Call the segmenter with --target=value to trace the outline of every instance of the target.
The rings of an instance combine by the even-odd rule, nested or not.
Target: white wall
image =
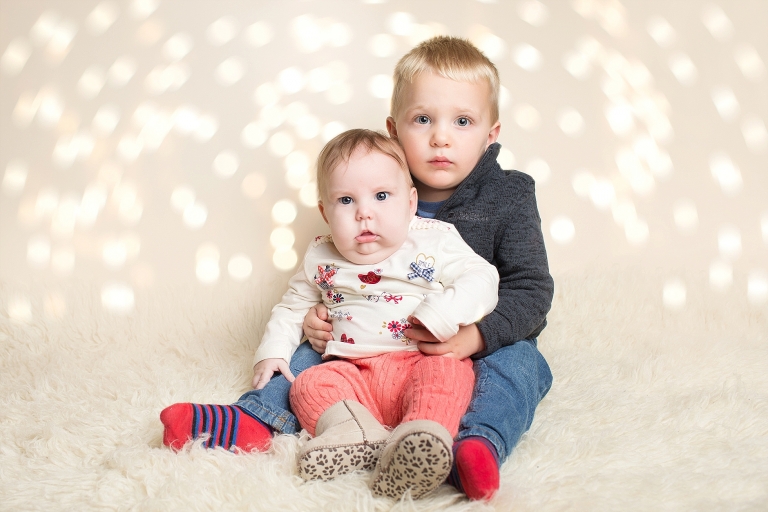
[[[0,298],[13,319],[60,314],[68,309],[66,290],[84,281],[103,288],[105,306],[129,311],[133,294],[169,284],[192,283],[199,292],[238,280],[255,286],[264,276],[288,276],[312,236],[326,231],[315,206],[312,162],[325,141],[343,127],[385,128],[391,71],[398,58],[420,40],[440,32],[470,38],[498,65],[504,89],[501,113],[502,164],[533,174],[553,274],[602,264],[669,269],[657,295],[671,308],[684,304],[683,268],[709,283],[709,293],[748,294],[758,308],[768,300],[768,3],[761,0],[721,1],[522,0],[518,1],[395,1],[85,0],[2,0],[0,10],[0,282],[44,284],[45,297],[33,292]],[[297,216],[275,213],[279,204],[293,205]]]

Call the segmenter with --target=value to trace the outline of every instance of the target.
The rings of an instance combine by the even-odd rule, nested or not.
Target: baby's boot
[[[319,417],[315,430],[316,437],[308,441],[299,454],[299,475],[306,480],[328,480],[356,470],[372,470],[390,433],[361,403],[351,400],[342,400],[329,408]]]
[[[412,498],[419,498],[438,488],[446,479],[452,466],[452,437],[446,428],[436,422],[428,420],[414,420],[402,424],[394,429],[384,449],[374,472],[371,488],[375,495],[399,499],[410,488]]]

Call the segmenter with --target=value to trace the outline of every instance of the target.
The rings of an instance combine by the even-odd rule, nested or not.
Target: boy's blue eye
[[[425,115],[419,115],[421,116],[417,116],[415,120],[417,124],[428,124],[430,121],[429,117]]]
[[[338,202],[344,205],[348,205],[352,203],[352,198],[348,196],[343,196],[338,199]]]
[[[470,122],[471,121],[467,118],[465,117],[461,117],[457,119],[457,123],[460,127],[464,127],[469,126]]]
[[[376,195],[376,199],[379,201],[383,201],[387,199],[389,197],[389,193],[387,192],[378,192]]]

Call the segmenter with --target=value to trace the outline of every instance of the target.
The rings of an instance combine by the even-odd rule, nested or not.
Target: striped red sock
[[[196,439],[204,434],[209,434],[209,438],[203,443],[206,448],[221,447],[229,450],[236,446],[245,451],[257,450],[265,451],[270,447],[272,436],[272,429],[261,421],[248,415],[239,406],[229,405],[178,403],[165,408],[159,416],[164,426],[163,444],[178,451],[191,439]]]
[[[453,447],[454,457],[454,465],[448,478],[448,482],[459,490],[463,492],[472,500],[486,500],[491,498],[499,488],[499,467],[498,456],[494,447],[487,439],[479,436],[471,436],[456,442]]]

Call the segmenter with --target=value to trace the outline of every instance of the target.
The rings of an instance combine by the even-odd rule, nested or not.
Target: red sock
[[[454,465],[447,481],[468,496],[471,500],[486,500],[491,498],[499,488],[499,465],[496,450],[490,442],[481,436],[473,436],[461,440],[455,443],[453,448],[454,454]]]
[[[197,438],[204,434],[209,434],[209,439],[204,443],[204,447],[222,447],[228,450],[235,446],[245,451],[257,450],[266,451],[271,444],[272,430],[269,426],[245,413],[240,407],[229,405],[215,405],[184,403],[177,403],[166,408],[159,414],[164,427],[163,444],[177,451],[181,449],[188,440]]]

